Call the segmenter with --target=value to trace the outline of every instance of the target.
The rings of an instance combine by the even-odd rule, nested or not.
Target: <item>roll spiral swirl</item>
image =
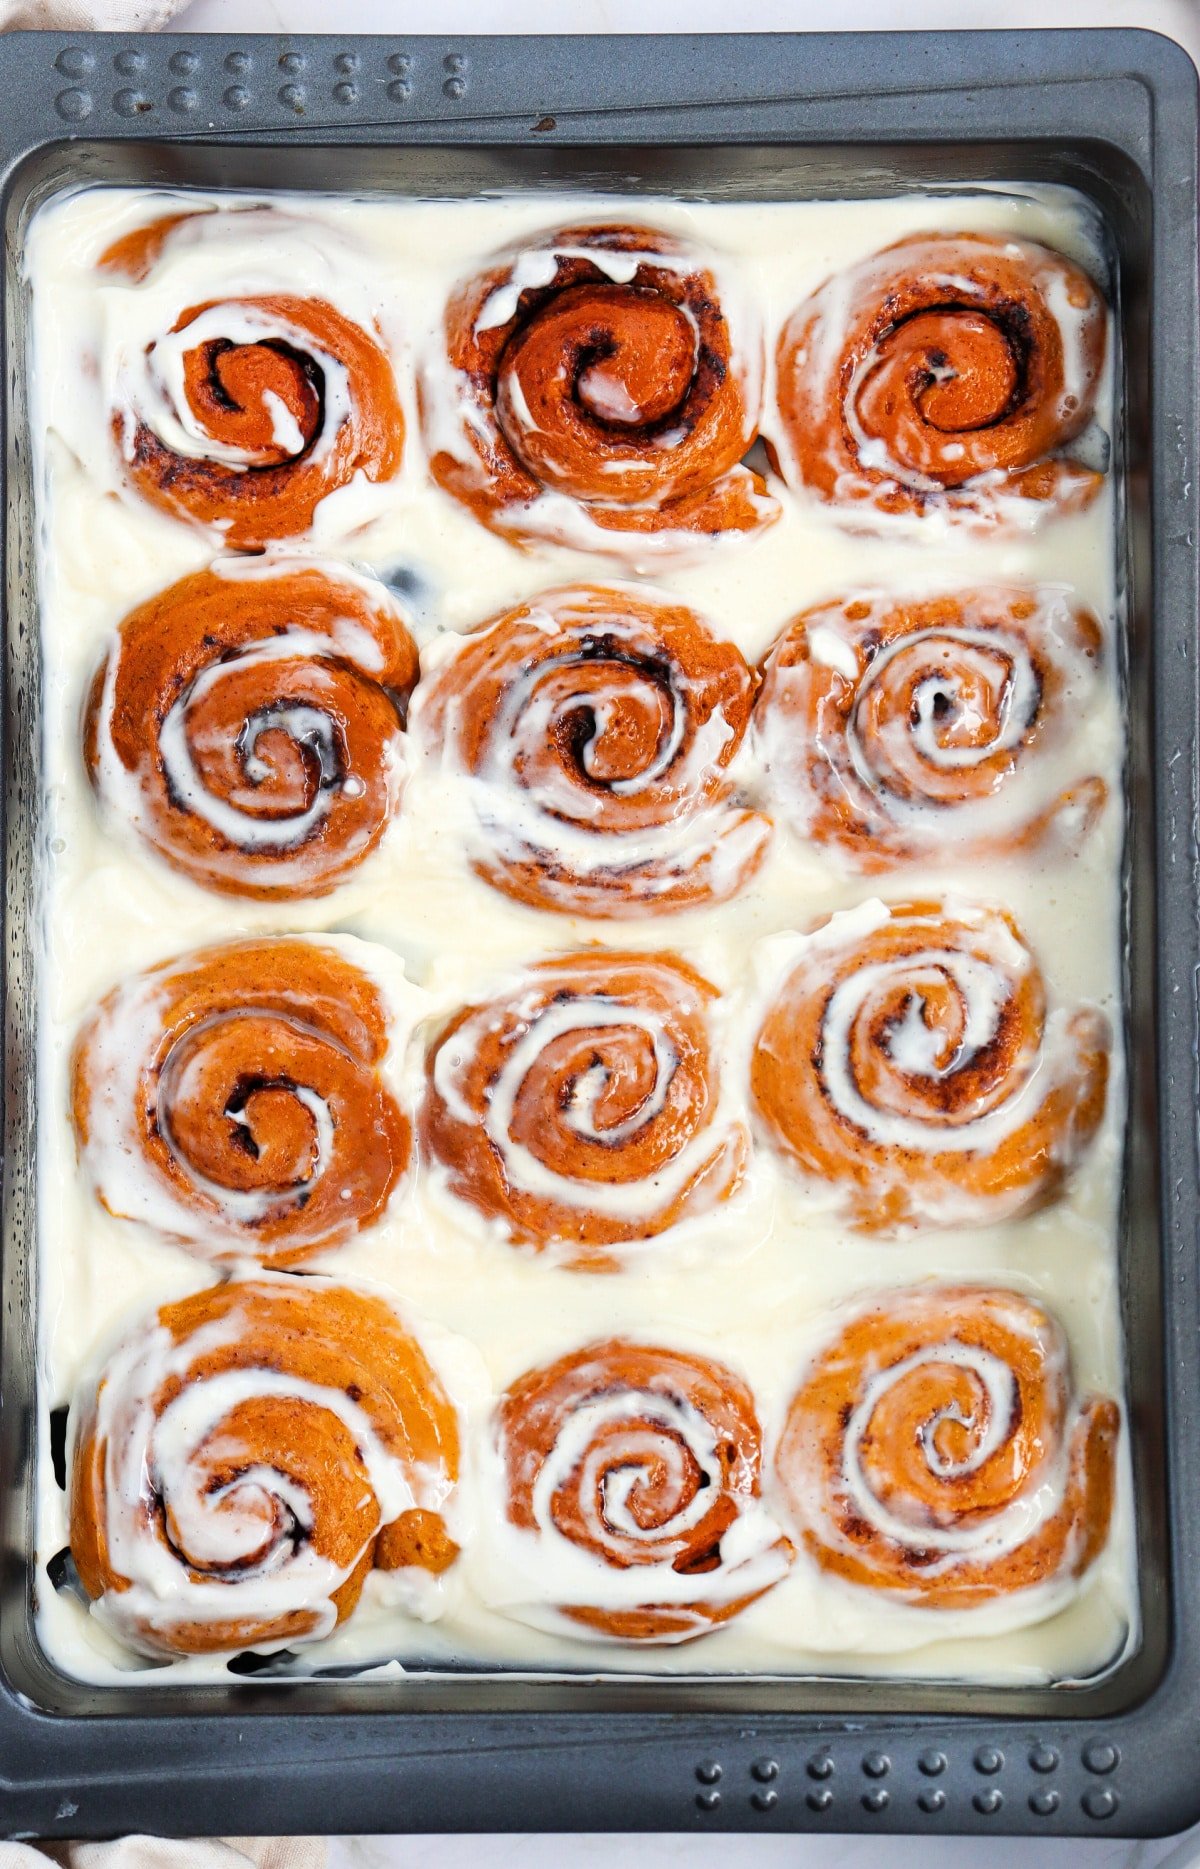
[[[768,656],[755,712],[755,741],[777,807],[796,832],[838,852],[849,868],[871,872],[954,849],[960,854],[1010,853],[1054,832],[1078,842],[1102,811],[1108,795],[1102,778],[1075,774],[1062,786],[1060,767],[1095,692],[1103,638],[1098,621],[1058,587],[993,587],[901,602],[875,591],[814,607],[787,626]]]
[[[372,1567],[441,1574],[459,1552],[446,1523],[459,1471],[459,1427],[454,1409],[419,1344],[383,1297],[318,1278],[280,1278],[228,1283],[163,1307],[128,1337],[72,1413],[71,1548],[81,1581],[106,1624],[130,1647],[153,1656],[213,1653],[317,1641],[352,1613]]]
[[[792,1560],[792,1547],[761,1504],[761,1436],[752,1396],[734,1372],[705,1358],[617,1339],[591,1345],[520,1378],[503,1397],[498,1416],[498,1444],[507,1487],[509,1522],[533,1542],[527,1558],[535,1599],[517,1612],[537,1620],[539,1607],[588,1631],[625,1642],[679,1642],[700,1636],[734,1616],[781,1580]],[[574,1600],[557,1596],[560,1587],[579,1592]]]
[[[881,515],[922,515],[940,510],[980,525],[1030,523],[1038,509],[1064,511],[1086,505],[1100,489],[1103,472],[1070,455],[1092,418],[1107,345],[1107,313],[1099,290],[1078,266],[1033,241],[961,235],[910,237],[837,276],[794,312],[779,341],[777,361],[779,413],[784,435],[779,460],[786,477],[837,507],[855,524],[870,526]]]
[[[233,292],[182,306],[164,331],[122,355],[110,425],[128,483],[143,499],[175,516],[212,529],[233,549],[254,549],[307,532],[321,501],[362,474],[370,482],[390,481],[400,469],[405,426],[393,369],[378,336],[323,298],[276,292]],[[168,215],[125,236],[99,258],[100,269],[129,278],[133,291],[143,284],[176,242],[208,241],[215,254],[229,231],[247,232],[245,212]]]
[[[655,1237],[680,1220],[709,1210],[732,1193],[742,1178],[750,1144],[744,1125],[721,1116],[718,1074],[709,1041],[708,1018],[717,990],[676,956],[597,951],[540,962],[503,996],[458,1012],[431,1049],[420,1129],[423,1146],[444,1169],[450,1189],[519,1241],[559,1248],[568,1261],[593,1270],[611,1268],[616,1244]]]
[[[366,942],[277,937],[233,942],[192,952],[135,976],[106,996],[82,1028],[72,1058],[72,1113],[79,1151],[101,1202],[109,1211],[150,1225],[203,1257],[225,1262],[247,1256],[282,1267],[344,1240],[379,1217],[410,1158],[412,1128],[380,1073],[391,1046],[394,1001],[358,962],[376,959]]]
[[[887,1292],[851,1318],[812,1365],[790,1406],[777,1457],[778,1474],[796,1531],[817,1563],[855,1585],[893,1593],[930,1609],[971,1608],[999,1596],[1079,1578],[1105,1545],[1112,1513],[1119,1409],[1108,1397],[1072,1398],[1067,1347],[1060,1327],[1041,1307],[1012,1290],[968,1286]]]
[[[445,314],[445,358],[432,359],[420,384],[424,423],[433,477],[486,525],[520,539],[541,538],[623,552],[632,533],[641,539],[753,531],[779,515],[760,477],[739,464],[755,438],[762,368],[758,338],[734,340],[711,272],[675,240],[645,227],[603,225],[562,229],[503,259],[456,291]]]
[[[103,805],[118,822],[128,823],[173,866],[208,888],[265,899],[321,895],[334,887],[377,846],[399,801],[405,765],[401,718],[418,672],[417,649],[389,593],[375,582],[297,559],[230,560],[182,579],[126,617],[92,684],[85,715],[84,746],[87,768]]]
[[[581,586],[543,593],[468,636],[422,681],[413,704],[412,729],[436,768],[464,780],[474,831],[474,868],[494,886],[533,907],[570,914],[620,918],[648,916],[727,899],[742,888],[762,860],[770,834],[770,820],[737,804],[726,771],[747,731],[754,680],[736,645],[714,638],[696,612],[627,586]]]
[[[841,1190],[851,1223],[865,1229],[1002,1220],[1049,1200],[1095,1133],[1104,1113],[1111,1041],[1108,1023],[1094,1007],[1047,1013],[1044,983],[1019,930],[1007,914],[976,905],[930,902],[892,905],[875,901],[839,915],[798,943],[800,957],[781,984],[756,1040],[751,1070],[752,1097],[770,1133],[806,1176]]]

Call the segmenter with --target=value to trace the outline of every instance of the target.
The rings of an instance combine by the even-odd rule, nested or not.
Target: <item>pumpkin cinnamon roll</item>
[[[839,508],[851,521],[868,526],[881,515],[957,514],[976,524],[1030,524],[1040,511],[1067,511],[1087,505],[1101,487],[1108,443],[1085,447],[1083,436],[1092,421],[1107,345],[1107,308],[1097,286],[1076,264],[1033,241],[965,234],[909,237],[832,279],[793,313],[780,339],[777,360],[781,469],[789,480]]]
[[[724,1114],[708,1025],[717,989],[676,956],[599,950],[539,962],[496,999],[463,1008],[431,1048],[420,1128],[423,1146],[444,1171],[448,1188],[519,1242],[557,1247],[569,1261],[592,1270],[612,1268],[616,1243],[653,1238],[680,1220],[706,1212],[731,1195],[743,1176],[749,1145],[745,1126]]]
[[[385,588],[344,568],[269,558],[225,561],[183,579],[133,611],[122,623],[94,679],[85,712],[84,741],[86,765],[104,809],[119,823],[130,826],[171,865],[211,889],[253,898],[316,896],[331,890],[377,846],[398,804],[404,772],[403,714],[418,671],[417,651],[403,619]]]
[[[397,1020],[406,1016],[405,991],[394,956],[349,937],[312,939],[296,936],[235,941],[195,951],[130,978],[101,1001],[80,1032],[71,1061],[72,1113],[81,1160],[91,1176],[97,1197],[110,1212],[154,1227],[202,1257],[221,1262],[247,1257],[283,1267],[343,1241],[378,1218],[409,1161],[412,1129],[383,1076]]]
[[[893,905],[872,901],[839,915],[796,943],[797,958],[779,985],[755,1043],[751,1072],[753,1100],[771,1136],[807,1177],[841,1191],[849,1220],[860,1229],[980,1223],[1008,1218],[1048,1201],[1093,1136],[1104,1113],[1111,1041],[1107,1020],[1093,1007],[1048,1010],[1042,975],[1015,922],[1001,911],[971,904],[928,902]]]
[[[755,737],[774,803],[795,832],[837,852],[848,867],[869,872],[945,853],[1011,852],[1054,832],[1075,842],[1103,810],[1108,790],[1101,777],[1080,771],[1077,728],[1096,699],[1103,640],[1099,622],[1061,587],[993,587],[899,601],[883,592],[869,592],[810,608],[786,628],[767,658],[755,713]]]
[[[594,1344],[525,1375],[508,1390],[498,1412],[497,1438],[510,1525],[522,1536],[507,1553],[518,1578],[504,1607],[520,1619],[626,1642],[678,1643],[702,1635],[733,1617],[781,1580],[793,1559],[792,1547],[761,1501],[761,1434],[751,1393],[734,1371],[706,1358],[619,1339]]]
[[[146,1654],[167,1656],[280,1647],[319,1640],[354,1611],[371,1568],[407,1571],[414,1601],[430,1613],[430,1581],[453,1564],[459,1550],[447,1525],[460,1465],[457,1415],[423,1350],[384,1297],[321,1279],[267,1278],[225,1284],[163,1307],[128,1336],[73,1413],[70,1544],[79,1577],[100,1618],[126,1645]]]
[[[715,638],[695,611],[634,587],[586,585],[539,594],[468,636],[420,682],[411,725],[435,768],[464,786],[475,870],[501,891],[535,908],[597,917],[643,917],[729,899],[745,885],[766,853],[770,820],[739,805],[727,772],[749,722],[755,680],[735,644]]]
[[[1073,1397],[1066,1341],[1060,1327],[1040,1306],[1010,1289],[930,1286],[881,1294],[850,1318],[811,1366],[789,1409],[777,1457],[778,1475],[796,1533],[818,1565],[850,1582],[934,1609],[965,1609],[1014,1593],[1063,1584],[1082,1575],[1105,1547],[1112,1513],[1119,1412],[1115,1401],[1099,1396]]]
[[[326,297],[224,287],[234,242],[245,244],[240,266],[253,272],[254,239],[286,231],[288,216],[236,211],[169,215],[124,236],[99,261],[102,270],[128,278],[130,294],[153,294],[154,309],[167,300],[158,270],[181,258],[181,285],[203,293],[171,304],[159,327],[146,334],[146,316],[133,311],[115,374],[112,432],[128,484],[137,494],[173,515],[215,530],[231,548],[257,548],[307,532],[320,502],[361,475],[368,482],[390,482],[400,469],[405,424],[392,365],[369,315],[361,324]],[[330,291],[339,292],[337,267],[325,266]]]
[[[487,526],[518,539],[549,539],[593,549],[623,551],[634,533],[642,546],[676,536],[750,532],[778,517],[762,478],[739,463],[756,438],[762,365],[759,334],[732,330],[713,273],[674,239],[644,226],[599,225],[562,229],[504,256],[456,290],[445,312],[445,356],[429,361],[419,387],[433,478]]]

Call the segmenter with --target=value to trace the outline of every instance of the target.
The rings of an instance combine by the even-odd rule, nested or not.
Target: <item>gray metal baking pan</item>
[[[0,40],[0,149],[5,237],[4,351],[6,536],[4,577],[5,1111],[0,1366],[0,1828],[10,1834],[669,1829],[1138,1835],[1171,1832],[1200,1817],[1200,1346],[1197,1127],[1197,513],[1197,74],[1178,47],[1149,33],[1100,31],[664,38],[276,38],[13,35]],[[269,1683],[231,1676],[228,1688],[88,1689],[59,1677],[38,1650],[30,1569],[31,1449],[50,1424],[36,1418],[33,1376],[33,898],[39,834],[39,684],[21,252],[28,217],[55,191],[96,182],[468,195],[483,189],[573,186],[731,198],[833,197],[972,182],[1058,181],[1084,191],[1105,220],[1119,277],[1128,418],[1124,437],[1132,741],[1128,903],[1132,1118],[1127,1162],[1123,1272],[1138,1521],[1142,1638],[1135,1654],[1097,1681],[1056,1688],[746,1679],[534,1681],[501,1676]]]

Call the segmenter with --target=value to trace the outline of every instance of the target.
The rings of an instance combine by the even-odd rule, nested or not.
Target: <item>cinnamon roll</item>
[[[597,1343],[526,1374],[509,1389],[499,1406],[497,1435],[510,1525],[524,1535],[514,1562],[527,1580],[528,1600],[508,1605],[517,1616],[626,1642],[678,1643],[702,1635],[733,1617],[781,1580],[792,1561],[793,1549],[761,1501],[761,1436],[752,1395],[740,1378],[719,1362],[616,1338]]]
[[[521,540],[536,538],[622,552],[633,533],[643,545],[677,536],[751,532],[779,515],[761,477],[739,464],[756,437],[761,384],[759,334],[731,330],[712,271],[676,241],[645,226],[602,225],[561,229],[503,257],[455,291],[445,311],[445,356],[430,360],[419,389],[433,478],[487,526]]]
[[[1008,1218],[1048,1201],[1096,1132],[1105,1106],[1111,1037],[1106,1019],[1093,1007],[1049,1011],[1038,965],[1013,919],[999,910],[965,903],[920,902],[888,906],[875,900],[838,915],[797,943],[797,959],[778,989],[755,1042],[751,1073],[752,1097],[770,1134],[807,1177],[840,1190],[851,1223],[863,1229],[984,1222]]]
[[[1099,622],[1061,587],[994,587],[899,601],[878,591],[815,606],[787,626],[767,658],[755,713],[755,737],[774,803],[796,832],[836,851],[849,867],[868,872],[942,854],[1010,853],[1054,831],[1076,842],[1099,816],[1108,796],[1103,779],[1083,772],[1075,730],[1095,697],[1103,640]]]
[[[766,853],[770,820],[738,804],[727,771],[749,724],[754,679],[736,645],[713,637],[699,615],[684,606],[628,586],[583,586],[542,593],[471,634],[420,683],[411,724],[435,767],[465,783],[475,868],[492,886],[533,907],[570,914],[620,918],[649,916],[728,899],[744,886]]]
[[[730,1195],[742,1179],[749,1149],[745,1127],[724,1115],[707,1022],[717,990],[676,956],[598,950],[539,962],[497,999],[463,1008],[431,1048],[420,1128],[424,1148],[443,1170],[450,1190],[520,1242],[557,1246],[568,1261],[594,1270],[612,1267],[614,1244],[655,1237],[680,1220],[708,1211]]]
[[[1066,1341],[1058,1324],[1040,1306],[1014,1291],[967,1285],[882,1293],[848,1320],[814,1362],[791,1403],[777,1457],[778,1475],[797,1535],[819,1565],[852,1583],[935,1609],[965,1609],[997,1597],[1076,1579],[1094,1562],[1106,1543],[1112,1511],[1119,1412],[1115,1402],[1103,1396],[1073,1397]]]
[[[341,568],[269,558],[222,561],[164,590],[125,618],[94,679],[85,713],[84,741],[86,765],[102,804],[119,823],[128,824],[170,864],[203,885],[230,894],[266,898],[316,896],[331,890],[375,848],[398,804],[404,769],[402,715],[418,673],[417,651],[403,619],[384,587]]]
[[[367,482],[388,482],[400,471],[405,422],[393,369],[377,330],[350,317],[326,297],[224,287],[226,238],[250,239],[286,229],[289,218],[260,210],[165,215],[125,236],[100,258],[102,269],[128,277],[132,294],[150,292],[159,266],[184,248],[184,280],[203,280],[202,296],[175,303],[160,327],[145,335],[145,316],[131,319],[135,333],[117,359],[111,428],[127,483],[140,496],[171,514],[218,532],[229,547],[254,549],[307,532],[320,502],[361,475]],[[213,256],[209,276],[193,250],[198,246]],[[336,268],[328,268],[330,290],[337,291]]]
[[[1103,472],[1082,438],[1092,419],[1108,341],[1105,300],[1089,276],[1065,257],[1031,241],[964,234],[912,236],[836,276],[793,313],[780,339],[777,361],[781,469],[788,478],[865,526],[882,515],[924,515],[938,511],[979,524],[1030,523],[1039,510],[1063,512],[1086,505],[1100,488]]]
[[[282,936],[236,941],[195,951],[131,977],[100,1002],[76,1040],[71,1069],[72,1111],[79,1152],[100,1201],[109,1211],[155,1228],[202,1257],[224,1262],[246,1256],[281,1267],[343,1241],[378,1218],[409,1161],[412,1129],[381,1073],[389,1055],[401,984],[384,985],[366,970],[396,959],[352,938]]]
[[[128,1647],[166,1657],[319,1641],[354,1611],[371,1568],[410,1571],[414,1602],[428,1604],[420,1582],[446,1571],[459,1552],[447,1524],[460,1466],[458,1418],[424,1352],[384,1297],[317,1279],[264,1278],[221,1285],[164,1307],[127,1337],[76,1409],[71,1476],[71,1549],[81,1582],[102,1620]]]

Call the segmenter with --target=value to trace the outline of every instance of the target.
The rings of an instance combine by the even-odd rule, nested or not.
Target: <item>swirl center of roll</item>
[[[689,312],[646,288],[616,285],[584,285],[564,290],[512,336],[501,355],[497,383],[497,417],[510,444],[522,459],[532,436],[538,436],[537,465],[565,482],[575,473],[574,463],[546,451],[547,437],[570,443],[592,430],[592,442],[671,445],[663,427],[679,422],[696,378],[698,333]]]
[[[293,1559],[312,1531],[313,1503],[304,1488],[279,1469],[251,1461],[247,1450],[256,1446],[288,1445],[286,1440],[271,1439],[282,1429],[295,1431],[297,1413],[309,1413],[299,1404],[290,1407],[274,1397],[236,1403],[213,1432],[179,1460],[174,1445],[178,1432],[170,1407],[161,1419],[155,1445],[153,1484],[168,1545],[193,1573],[231,1581],[269,1574]],[[164,1460],[156,1443],[161,1436],[168,1457]]]
[[[334,1119],[324,1095],[303,1079],[328,1077],[330,1044],[296,1021],[244,1012],[197,1025],[174,1046],[160,1076],[157,1115],[160,1131],[177,1160],[204,1184],[232,1194],[306,1197],[332,1155]]]
[[[551,814],[586,824],[596,818],[601,799],[609,795],[631,800],[661,783],[668,775],[686,734],[686,707],[667,665],[631,651],[609,636],[588,636],[567,656],[540,664],[507,702],[505,723],[513,774]]]
[[[840,984],[829,997],[822,1026],[822,1046],[830,1095],[839,1113],[876,1134],[882,1117],[952,1128],[971,1125],[1017,1091],[1027,1075],[1016,996],[1009,981],[995,966],[975,955],[933,950],[862,968]],[[897,1132],[895,1139],[903,1146],[906,1138]]]
[[[1024,1419],[1020,1383],[1010,1364],[979,1345],[951,1340],[919,1350],[871,1379],[847,1428],[846,1469],[852,1497],[865,1491],[879,1512],[908,1531],[964,1529],[981,1517],[992,1517],[1020,1496],[1044,1447]]]
[[[318,362],[282,339],[268,337],[252,343],[239,343],[220,337],[209,339],[183,354],[183,384],[187,405],[208,438],[239,450],[250,467],[270,468],[301,459],[321,432],[324,403],[324,375]]]
[[[335,793],[360,796],[364,785],[349,773],[350,760],[340,695],[352,685],[338,665],[306,659],[307,633],[287,630],[257,647],[238,652],[202,671],[166,715],[158,737],[163,768],[173,804],[203,817],[213,828],[241,847],[284,850],[308,839],[327,814]]]
[[[684,1147],[698,1120],[690,1104],[698,1093],[703,1111],[702,1087],[679,1082],[680,1055],[656,1014],[595,998],[552,1001],[514,1050],[492,1091],[487,1128],[499,1144],[515,1144],[556,1175],[600,1183],[641,1180],[655,1163],[667,1163]]]
[[[934,475],[943,486],[959,485],[979,471],[980,461],[967,448],[954,455],[954,438],[1000,426],[1018,412],[1027,395],[1027,356],[1018,321],[960,305],[924,309],[895,324],[879,338],[851,380],[853,418],[866,441],[884,449],[891,462],[914,473]]]
[[[708,1424],[681,1399],[619,1388],[578,1406],[569,1417],[535,1487],[534,1510],[539,1523],[550,1523],[569,1541],[601,1552],[618,1565],[667,1562],[687,1545],[689,1571],[718,1563],[719,1529],[711,1546],[696,1552],[688,1533],[694,1534],[720,1495],[723,1475]]]
[[[865,784],[881,785],[901,799],[960,798],[964,784],[980,795],[996,790],[1012,767],[1013,757],[1036,723],[1041,703],[1041,683],[1030,656],[969,632],[922,632],[905,638],[876,658],[861,689],[849,722],[848,739],[856,771]]]

